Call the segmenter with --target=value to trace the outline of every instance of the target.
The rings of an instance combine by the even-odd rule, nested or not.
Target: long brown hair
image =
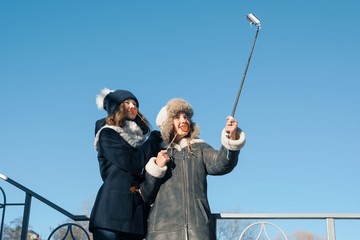
[[[126,110],[124,107],[124,102],[122,102],[117,108],[115,111],[115,113],[107,116],[106,119],[106,124],[113,126],[125,127],[126,114]],[[150,124],[148,120],[138,111],[138,113],[134,121],[142,130],[144,135],[150,131],[149,125],[150,127]]]

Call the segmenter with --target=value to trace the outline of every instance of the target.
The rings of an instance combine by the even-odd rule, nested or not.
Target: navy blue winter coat
[[[158,132],[153,131],[143,144],[144,137],[140,128],[136,127],[134,122],[130,121],[123,128],[105,125],[104,127],[98,120],[96,127],[96,137],[95,143],[98,153],[98,159],[100,172],[103,183],[98,192],[91,214],[90,219],[89,230],[91,231],[96,228],[142,235],[146,235],[148,206],[144,202],[139,194],[131,191],[131,187],[139,188],[140,183],[143,181],[142,172],[145,165],[151,157],[156,156],[159,150],[160,136]]]

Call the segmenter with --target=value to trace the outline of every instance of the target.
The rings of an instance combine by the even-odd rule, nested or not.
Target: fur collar
[[[197,138],[191,138],[193,139],[187,138],[182,138],[179,143],[171,143],[173,144],[169,147],[172,147],[178,150],[178,151],[182,151],[181,150],[189,145],[191,145],[197,143],[203,143],[204,141],[203,139]],[[166,144],[163,140],[162,145],[162,147],[167,148]],[[188,145],[188,141],[190,141],[189,143]]]
[[[102,129],[106,128],[110,128],[116,131],[122,137],[133,147],[139,147],[145,140],[147,136],[148,135],[144,135],[141,129],[135,122],[131,121],[125,121],[125,125],[124,127],[112,126],[106,124],[105,126],[104,126],[96,133],[94,145],[96,151],[99,149],[97,149],[99,138],[99,136]]]

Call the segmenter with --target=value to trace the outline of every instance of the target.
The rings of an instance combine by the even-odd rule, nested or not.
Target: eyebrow
[[[189,115],[186,113],[182,111],[178,112],[175,116],[176,117],[178,117],[182,114],[189,118]]]

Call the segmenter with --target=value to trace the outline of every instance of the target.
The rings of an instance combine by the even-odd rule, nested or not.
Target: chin
[[[133,114],[129,115],[126,117],[130,120],[135,120],[136,116],[137,115],[131,115]]]
[[[188,134],[189,136],[189,132],[178,132],[178,136],[182,137],[186,137]]]

